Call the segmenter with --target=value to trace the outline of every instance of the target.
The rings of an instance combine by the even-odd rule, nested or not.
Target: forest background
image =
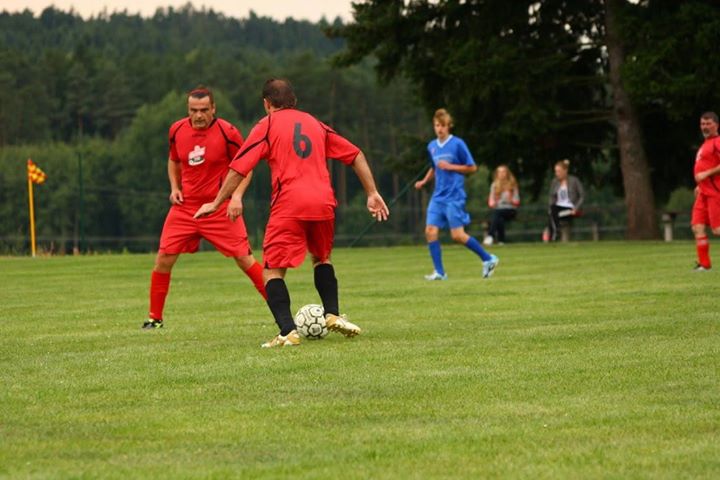
[[[457,116],[455,133],[465,138],[482,169],[467,182],[477,231],[487,216],[485,201],[492,167],[508,163],[521,181],[525,224],[540,228],[553,163],[567,157],[589,191],[588,200],[606,231],[631,238],[656,238],[662,212],[686,211],[692,201],[692,164],[699,144],[698,117],[705,110],[720,110],[720,95],[716,85],[720,67],[712,60],[720,38],[720,7],[709,1],[610,1],[563,2],[547,0],[538,2],[372,1],[356,5],[354,22],[275,20],[253,15],[241,20],[191,6],[160,9],[149,19],[123,12],[107,13],[88,19],[50,7],[41,12],[0,13],[0,251],[20,253],[28,251],[26,160],[31,157],[48,175],[47,183],[35,189],[39,240],[43,250],[62,253],[73,250],[153,250],[167,209],[167,128],[185,113],[185,92],[201,83],[215,89],[219,115],[236,124],[245,135],[263,113],[259,94],[263,81],[272,76],[288,77],[295,85],[302,109],[310,112],[358,144],[368,155],[385,198],[397,200],[390,225],[371,230],[366,243],[406,243],[421,240],[427,194],[406,188],[427,165],[425,145],[433,135],[430,120],[433,109],[445,105]],[[348,170],[329,162],[339,203],[338,242],[352,242],[368,223],[361,188]],[[266,167],[261,167],[246,199],[246,221],[257,248],[266,217],[270,186]],[[618,91],[631,112],[646,165],[634,172],[624,156],[619,125],[628,120],[618,105]],[[628,179],[639,171],[651,194],[638,211]],[[620,64],[613,67],[612,57],[620,45]],[[652,218],[646,226],[633,223],[633,218]]]

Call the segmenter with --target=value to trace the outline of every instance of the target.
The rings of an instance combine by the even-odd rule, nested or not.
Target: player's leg
[[[340,315],[339,302],[338,283],[333,265],[330,260],[334,238],[334,218],[333,220],[306,222],[306,228],[308,249],[312,256],[314,283],[317,291],[322,301],[328,330],[340,333],[349,338],[360,334],[361,330],[358,326],[348,321],[345,315]]]
[[[465,231],[463,226],[452,228],[450,231],[452,239],[456,242],[463,245],[477,255],[482,260],[483,268],[483,278],[487,278],[492,275],[499,262],[499,260],[497,256],[490,254],[484,249],[475,237],[468,235]]]
[[[197,220],[201,236],[214,245],[217,250],[226,256],[234,258],[236,263],[250,279],[261,296],[267,301],[267,297],[262,276],[262,267],[252,255],[245,225],[242,216],[232,222],[227,216],[227,202],[211,215]]]
[[[475,237],[468,235],[465,231],[464,226],[470,223],[470,217],[468,213],[465,209],[465,205],[463,201],[448,204],[446,213],[450,227],[451,236],[454,241],[463,245],[480,257],[483,263],[483,278],[487,278],[492,275],[498,263],[498,258],[494,255],[489,254]]]
[[[692,212],[691,222],[691,226],[695,239],[696,243],[697,263],[694,269],[698,271],[710,270],[711,266],[711,262],[709,252],[709,242],[706,230],[706,225],[710,223],[710,216],[708,208],[708,198],[702,194],[700,192],[696,197]]]
[[[291,308],[291,300],[284,278],[288,268],[295,268],[303,263],[307,250],[304,231],[300,222],[294,219],[275,218],[271,216],[266,227],[263,249],[264,262],[263,278],[267,295],[267,304],[280,331],[278,335],[261,346],[265,348],[299,345],[300,339],[296,330]]]
[[[155,264],[151,274],[150,295],[150,303],[149,307],[148,320],[143,323],[143,329],[162,328],[164,306],[168,294],[172,269],[180,254],[168,254],[159,252],[156,257]]]
[[[437,225],[427,224],[425,230],[425,235],[434,270],[431,274],[425,276],[425,280],[444,280],[447,278],[442,259],[442,249],[439,240],[439,233],[440,229]]]
[[[425,235],[434,270],[431,274],[425,276],[425,280],[444,280],[447,278],[442,259],[442,252],[439,240],[439,229],[447,227],[447,220],[445,217],[444,207],[442,203],[431,200],[428,205],[426,220]]]
[[[192,217],[192,211],[174,205],[169,211],[164,224],[160,239],[160,244],[151,276],[150,293],[150,302],[148,320],[143,323],[143,329],[162,328],[163,316],[164,308],[169,289],[172,269],[181,253],[191,253],[197,251],[200,239],[195,221]]]
[[[258,292],[267,301],[267,295],[264,284],[263,273],[263,268],[252,255],[244,255],[246,256],[234,257],[237,264],[252,282]]]

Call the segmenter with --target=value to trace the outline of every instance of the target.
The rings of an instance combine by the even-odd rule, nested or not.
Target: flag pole
[[[32,257],[36,257],[36,245],[35,228],[34,209],[33,186],[32,181],[29,174],[27,175],[28,179],[29,206],[30,227],[31,239],[31,247]]]

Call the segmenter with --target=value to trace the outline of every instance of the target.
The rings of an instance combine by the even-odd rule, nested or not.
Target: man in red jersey
[[[253,282],[259,293],[266,298],[262,275],[262,268],[252,255],[245,226],[241,216],[243,195],[251,180],[249,175],[233,189],[231,200],[218,206],[217,212],[202,219],[193,219],[193,214],[202,204],[215,198],[225,177],[230,162],[243,143],[242,135],[231,123],[215,117],[216,109],[212,92],[205,87],[199,87],[188,94],[188,117],[177,121],[171,127],[169,133],[170,150],[168,164],[168,174],[171,188],[170,201],[172,205],[165,220],[160,240],[160,245],[151,277],[149,319],[142,324],[144,329],[162,328],[163,324],[163,310],[169,287],[171,271],[180,254],[197,252],[201,238],[208,240],[225,256],[234,258],[237,264]]]
[[[706,271],[711,269],[711,262],[709,254],[709,243],[706,231],[706,225],[710,226],[714,235],[720,235],[720,137],[718,137],[718,115],[713,112],[705,112],[700,119],[700,128],[705,141],[697,152],[694,169],[694,176],[697,186],[695,190],[696,198],[693,208],[691,223],[696,242],[698,261],[694,269],[698,271]]]
[[[295,109],[296,98],[290,82],[280,79],[269,79],[263,87],[263,104],[267,114],[251,131],[243,147],[234,158],[224,184],[213,202],[204,205],[195,213],[196,218],[214,214],[223,202],[244,180],[261,159],[266,159],[271,170],[272,190],[271,208],[264,241],[264,277],[268,305],[280,330],[279,334],[261,346],[266,348],[298,345],[300,341],[290,308],[290,297],[284,279],[287,269],[301,265],[308,251],[312,256],[315,286],[322,300],[328,329],[350,337],[358,335],[362,330],[339,313],[338,284],[330,258],[334,237],[334,213],[336,202],[327,167],[327,158],[334,159],[352,167],[359,179],[367,195],[367,208],[378,221],[386,220],[389,214],[388,208],[377,190],[365,156],[356,146],[310,115]],[[236,210],[227,213],[232,217],[240,214]]]

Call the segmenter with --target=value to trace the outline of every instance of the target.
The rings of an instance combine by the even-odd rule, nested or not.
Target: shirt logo
[[[204,154],[205,156],[205,147],[201,147],[196,145],[192,151],[188,155],[188,162],[190,166],[196,166],[204,163],[205,159]]]

